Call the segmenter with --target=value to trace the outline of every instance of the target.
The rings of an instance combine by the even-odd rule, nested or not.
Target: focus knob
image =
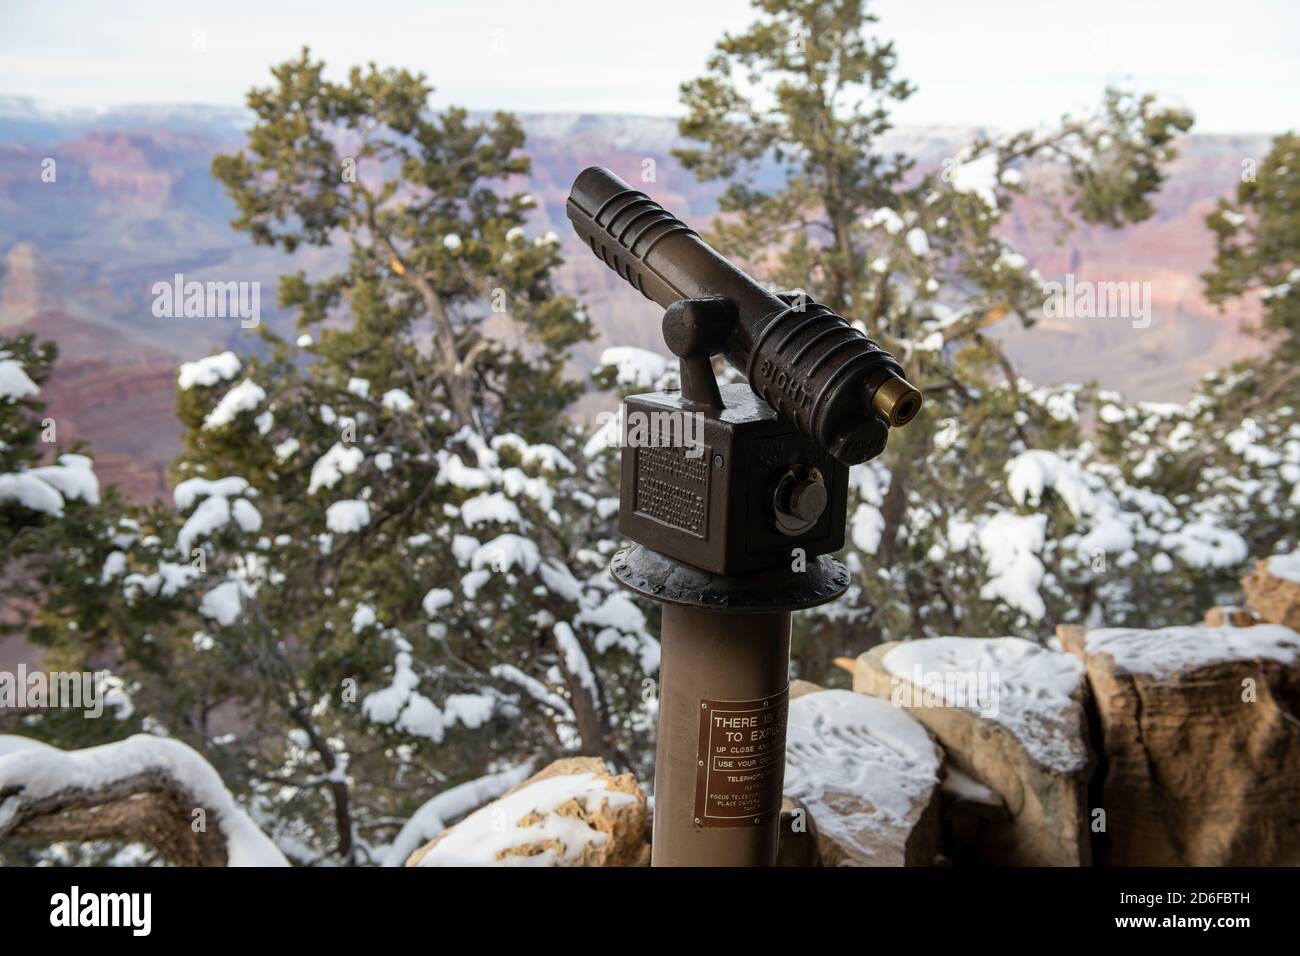
[[[780,479],[775,490],[773,503],[778,530],[789,536],[797,536],[805,533],[815,525],[825,511],[828,501],[828,492],[821,472],[817,469],[804,466],[791,466]]]

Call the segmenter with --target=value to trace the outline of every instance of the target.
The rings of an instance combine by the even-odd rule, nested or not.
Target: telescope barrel
[[[890,428],[907,424],[919,411],[922,394],[907,382],[896,359],[828,308],[805,297],[781,297],[768,290],[705,243],[698,234],[649,197],[603,167],[589,167],[576,178],[565,208],[578,234],[607,265],[641,293],[665,308],[682,299],[717,298],[729,301],[738,315],[724,339],[720,354],[747,378],[753,391],[841,463],[852,466],[881,454]]]

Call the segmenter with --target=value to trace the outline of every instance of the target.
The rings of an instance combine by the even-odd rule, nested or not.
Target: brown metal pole
[[[790,612],[728,613],[675,604],[663,605],[660,707],[656,760],[652,866],[771,866],[777,858],[781,788],[783,783],[790,641]]]

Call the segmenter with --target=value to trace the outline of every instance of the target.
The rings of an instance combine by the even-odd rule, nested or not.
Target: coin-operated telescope
[[[642,294],[664,307],[663,334],[667,348],[681,360],[681,390],[630,396],[625,402],[620,484],[620,530],[636,545],[615,555],[610,570],[622,585],[664,605],[659,729],[655,778],[653,865],[769,865],[775,862],[783,778],[791,612],[837,599],[848,586],[848,571],[830,555],[844,544],[849,468],[883,453],[890,429],[910,422],[921,409],[921,393],[906,381],[898,361],[834,312],[801,294],[775,295],[706,244],[691,228],[607,169],[592,166],[577,176],[567,203],[568,218],[592,252]],[[717,354],[748,378],[748,384],[718,385],[711,368]]]

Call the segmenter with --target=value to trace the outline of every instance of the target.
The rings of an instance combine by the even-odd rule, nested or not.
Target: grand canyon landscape
[[[251,118],[243,110],[200,106],[120,108],[105,111],[54,112],[26,99],[0,99],[0,332],[32,331],[59,344],[61,355],[56,376],[43,395],[65,441],[85,437],[94,449],[98,475],[139,501],[168,494],[167,467],[180,445],[173,411],[177,365],[220,348],[251,351],[259,340],[236,319],[157,318],[151,313],[152,285],[182,272],[186,279],[260,281],[263,320],[286,330],[293,319],[274,307],[277,276],[301,267],[311,271],[340,253],[306,248],[293,256],[257,246],[227,226],[234,207],[208,172],[212,156],[238,148]],[[1179,401],[1205,372],[1253,351],[1243,327],[1252,317],[1239,306],[1222,313],[1205,301],[1199,276],[1211,262],[1212,239],[1203,222],[1218,198],[1233,191],[1244,160],[1264,156],[1268,136],[1191,135],[1183,138],[1150,220],[1122,230],[1083,226],[1063,234],[1034,200],[1022,199],[1004,221],[1004,236],[1050,281],[1072,272],[1079,280],[1151,282],[1152,325],[1139,330],[1123,319],[1046,319],[1027,331],[1012,319],[999,330],[1018,371],[1038,383],[1095,381],[1136,398]],[[604,164],[630,181],[640,181],[645,159],[655,160],[655,181],[644,188],[701,229],[715,214],[717,186],[699,184],[670,154],[680,141],[671,117],[527,113],[522,118],[533,168],[527,186],[538,200],[535,227],[554,230],[566,244],[561,289],[581,296],[600,334],[573,358],[580,375],[609,344],[633,345],[662,351],[657,310],[651,303],[626,295],[617,277],[581,249],[564,215],[564,202],[575,171],[592,163]],[[938,165],[978,131],[973,128],[905,128],[891,132],[882,147],[913,155],[922,169]],[[42,163],[53,158],[56,182],[42,181]]]

